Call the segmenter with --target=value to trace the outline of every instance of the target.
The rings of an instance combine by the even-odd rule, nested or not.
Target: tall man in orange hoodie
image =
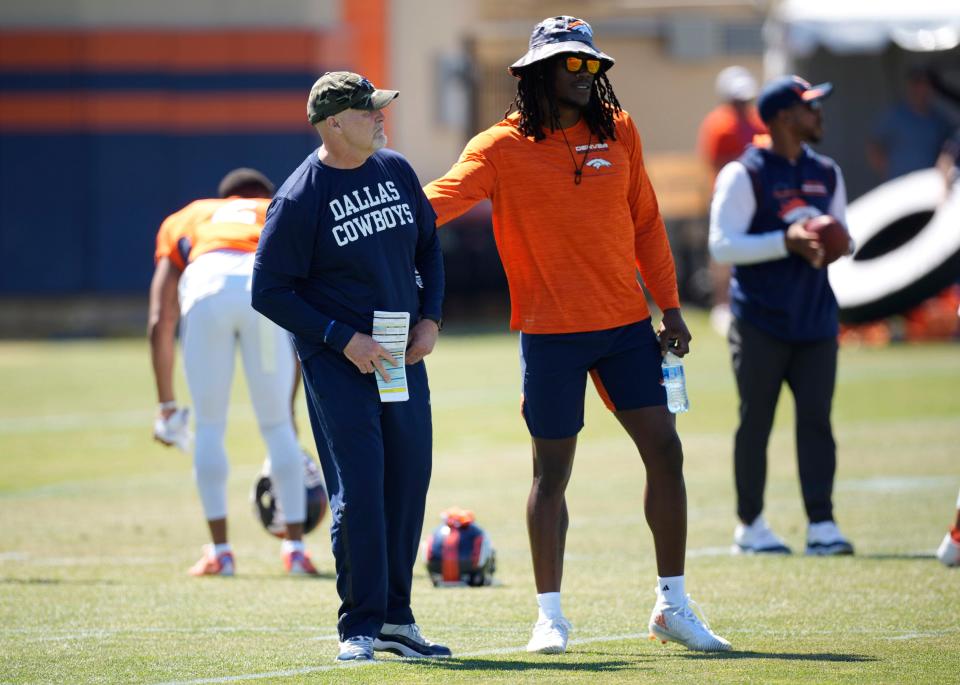
[[[566,648],[570,627],[560,608],[560,589],[568,516],[564,493],[571,473],[578,431],[582,428],[586,378],[589,372],[602,398],[635,442],[646,469],[645,513],[654,537],[658,571],[657,601],[648,624],[653,635],[704,651],[729,650],[730,644],[710,631],[691,611],[684,588],[686,509],[682,448],[661,382],[661,357],[668,346],[680,357],[688,352],[691,336],[680,314],[674,265],[657,202],[643,165],[640,137],[631,117],[621,109],[606,74],[615,61],[594,47],[591,26],[572,16],[548,18],[534,28],[527,53],[509,68],[519,83],[512,115],[473,138],[450,171],[425,189],[442,225],[483,199],[492,199],[494,233],[509,285],[512,305],[511,328],[520,331],[523,383],[523,414],[533,441],[534,479],[527,506],[527,521],[540,611],[527,651],[562,654]],[[637,268],[664,315],[657,338],[636,273]]]

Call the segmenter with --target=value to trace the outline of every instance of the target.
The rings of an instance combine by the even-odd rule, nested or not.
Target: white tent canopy
[[[960,0],[783,0],[772,13],[765,29],[768,47],[791,57],[807,57],[821,46],[837,54],[877,54],[891,42],[906,50],[923,52],[953,49],[960,44]]]

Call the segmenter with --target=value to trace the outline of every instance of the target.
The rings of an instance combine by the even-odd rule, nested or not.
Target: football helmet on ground
[[[270,476],[270,461],[269,454],[260,473],[256,478],[251,494],[254,514],[267,531],[278,538],[284,538],[286,530],[286,520],[273,486]],[[328,499],[321,471],[311,455],[305,451],[303,452],[304,476],[306,491],[306,515],[303,532],[308,533],[315,529],[328,511]]]
[[[496,565],[495,554],[490,539],[482,529],[475,524],[474,512],[452,507],[441,513],[442,524],[433,530],[422,546],[422,554],[434,586],[486,586],[492,584]]]

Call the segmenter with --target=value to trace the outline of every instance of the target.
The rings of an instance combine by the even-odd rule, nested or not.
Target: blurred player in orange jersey
[[[187,409],[178,407],[173,391],[174,341],[177,320],[183,319],[181,334],[186,375],[196,413],[195,477],[213,543],[205,548],[203,557],[189,570],[192,575],[233,575],[236,565],[227,534],[226,482],[229,468],[224,443],[227,413],[236,349],[239,345],[255,414],[270,456],[271,474],[288,527],[282,550],[284,565],[292,575],[317,575],[302,542],[306,505],[302,457],[292,421],[291,399],[296,377],[296,362],[288,334],[256,312],[250,305],[250,284],[255,253],[274,185],[257,170],[241,168],[227,174],[219,185],[219,199],[199,199],[167,218],[157,232],[156,265],[151,287],[148,332],[159,403],[154,436],[160,442],[188,450]]]
[[[714,179],[721,169],[728,163],[738,158],[757,135],[766,133],[766,127],[760,119],[754,104],[758,91],[757,82],[747,69],[737,64],[724,69],[717,75],[715,85],[720,104],[710,111],[701,123],[698,135],[698,148],[703,159],[710,168],[711,193]],[[711,325],[721,336],[726,336],[731,320],[728,285],[730,274],[730,266],[711,260],[710,269],[713,297],[710,319]]]
[[[688,352],[691,336],[681,316],[674,264],[658,204],[643,164],[641,139],[632,118],[622,110],[606,74],[615,60],[594,47],[592,27],[576,17],[562,16],[545,19],[533,29],[528,52],[509,69],[519,82],[512,115],[473,138],[449,173],[425,187],[441,226],[483,199],[492,200],[494,234],[508,280],[512,307],[511,328],[520,331],[523,413],[533,444],[533,482],[527,505],[527,522],[540,612],[526,650],[541,653],[563,653],[571,627],[561,611],[560,593],[568,515],[564,493],[571,475],[578,433],[583,425],[585,385],[588,374],[638,449],[646,470],[645,514],[654,538],[658,575],[657,600],[648,624],[653,635],[702,651],[730,650],[730,643],[714,634],[690,609],[684,578],[687,520],[682,448],[662,385],[661,360],[668,347],[680,357]],[[657,338],[636,270],[664,313]]]

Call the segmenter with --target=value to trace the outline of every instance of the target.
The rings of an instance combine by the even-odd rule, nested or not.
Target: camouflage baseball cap
[[[385,107],[400,94],[396,90],[377,90],[368,79],[356,73],[340,71],[326,73],[315,82],[308,97],[307,108],[308,119],[311,124],[315,124],[330,116],[351,108],[356,109],[377,110]]]

